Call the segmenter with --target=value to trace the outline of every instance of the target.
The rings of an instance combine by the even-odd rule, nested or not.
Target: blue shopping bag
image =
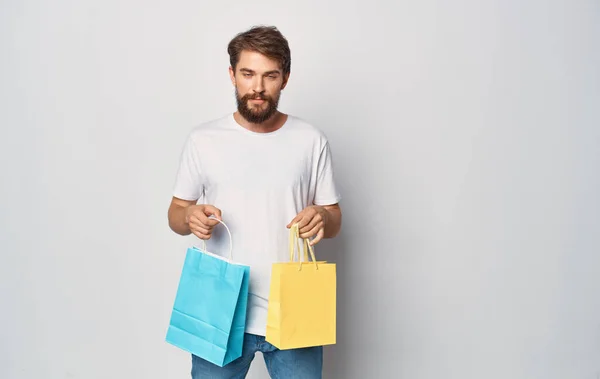
[[[250,268],[244,265],[234,263],[232,257],[232,241],[231,234],[224,222],[220,221],[226,228],[230,238],[230,250],[228,259],[206,251],[206,247],[203,240],[203,249],[188,247],[166,336],[166,341],[171,344],[221,367],[241,356],[245,329]]]

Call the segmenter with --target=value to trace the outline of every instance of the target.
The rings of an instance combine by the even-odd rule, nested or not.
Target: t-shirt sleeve
[[[329,143],[326,142],[319,156],[317,168],[317,177],[313,204],[322,206],[336,204],[341,200],[341,196],[336,185],[335,181],[332,158],[332,155]]]
[[[199,157],[198,147],[195,143],[193,136],[190,134],[185,143],[180,158],[179,167],[176,176],[173,191],[173,196],[185,200],[196,201],[204,194],[204,188],[201,167]]]

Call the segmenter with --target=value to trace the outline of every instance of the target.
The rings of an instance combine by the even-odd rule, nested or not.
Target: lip
[[[265,102],[265,100],[263,99],[252,99],[249,101],[261,104]]]

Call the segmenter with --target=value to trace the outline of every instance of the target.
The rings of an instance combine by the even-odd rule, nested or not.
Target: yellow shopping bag
[[[304,238],[304,261],[300,261],[300,254],[298,241],[299,237],[298,225],[294,224],[290,229],[289,245],[290,253],[290,262],[280,263],[274,263],[272,267],[267,321],[266,340],[281,350],[296,348],[335,344],[336,340],[336,264],[316,260],[313,248]],[[294,244],[298,251],[298,261],[295,260]],[[308,250],[313,260],[308,262]]]

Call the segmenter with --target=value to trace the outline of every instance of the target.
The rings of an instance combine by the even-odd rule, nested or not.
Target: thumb
[[[298,215],[291,221],[290,222],[290,223],[285,227],[289,229],[294,223],[298,222],[297,220],[299,219],[299,215]]]
[[[221,210],[211,205],[205,205],[204,210],[205,215],[210,216],[210,215],[214,215],[218,220],[221,220],[222,214]]]

